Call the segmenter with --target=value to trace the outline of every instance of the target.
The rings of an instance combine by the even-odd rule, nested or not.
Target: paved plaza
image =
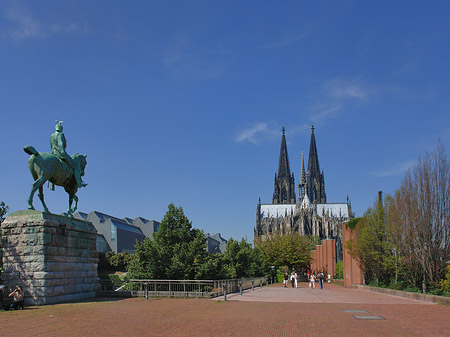
[[[18,311],[0,312],[0,336],[213,336],[450,336],[450,306],[436,304],[354,289],[345,288],[334,284],[325,284],[325,289],[310,289],[303,283],[297,288],[285,288],[279,284],[247,291],[243,295],[235,294],[229,295],[227,303],[220,299],[151,299],[147,301],[142,298],[114,299],[105,299],[101,298],[87,301],[26,308]]]

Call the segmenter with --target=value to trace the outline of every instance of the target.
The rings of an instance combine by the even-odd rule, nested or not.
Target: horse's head
[[[87,155],[84,155],[77,153],[72,156],[73,160],[74,160],[78,163],[80,170],[80,175],[83,176],[84,176],[84,170],[87,164]]]

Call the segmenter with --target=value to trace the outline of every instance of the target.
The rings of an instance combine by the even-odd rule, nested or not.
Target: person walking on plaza
[[[294,272],[291,272],[290,278],[293,289],[295,285],[295,279]]]
[[[284,277],[283,284],[284,282],[284,287],[287,288],[287,287],[289,276],[287,272],[285,272]]]
[[[298,288],[298,279],[297,281],[298,276],[296,272],[294,270],[294,276],[295,284],[295,288]]]
[[[312,288],[315,289],[315,280],[316,278],[314,273],[312,273],[310,279],[311,285],[312,283]]]
[[[323,289],[323,286],[324,274],[325,273],[321,272],[318,274],[319,286],[320,284],[320,289]]]

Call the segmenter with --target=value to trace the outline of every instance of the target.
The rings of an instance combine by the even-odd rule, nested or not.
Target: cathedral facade
[[[304,160],[302,152],[301,163],[300,180],[298,186],[298,200],[296,197],[295,190],[294,173],[290,171],[285,132],[283,127],[278,170],[275,174],[273,199],[271,204],[262,204],[259,199],[256,215],[256,226],[254,230],[254,238],[265,238],[276,232],[283,234],[297,232],[303,235],[313,235],[325,239],[332,239],[336,240],[337,255],[338,259],[342,253],[342,223],[351,218],[351,207],[348,197],[345,203],[327,203],[324,174],[320,169],[314,130],[314,125],[311,130],[311,138],[307,170],[305,170]]]

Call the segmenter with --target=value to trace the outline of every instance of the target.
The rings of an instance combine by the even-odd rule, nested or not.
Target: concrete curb
[[[374,287],[363,285],[356,285],[356,289],[363,290],[385,294],[406,298],[411,299],[430,302],[438,303],[448,305],[450,305],[450,297],[423,294],[421,293],[416,293],[391,289]]]

